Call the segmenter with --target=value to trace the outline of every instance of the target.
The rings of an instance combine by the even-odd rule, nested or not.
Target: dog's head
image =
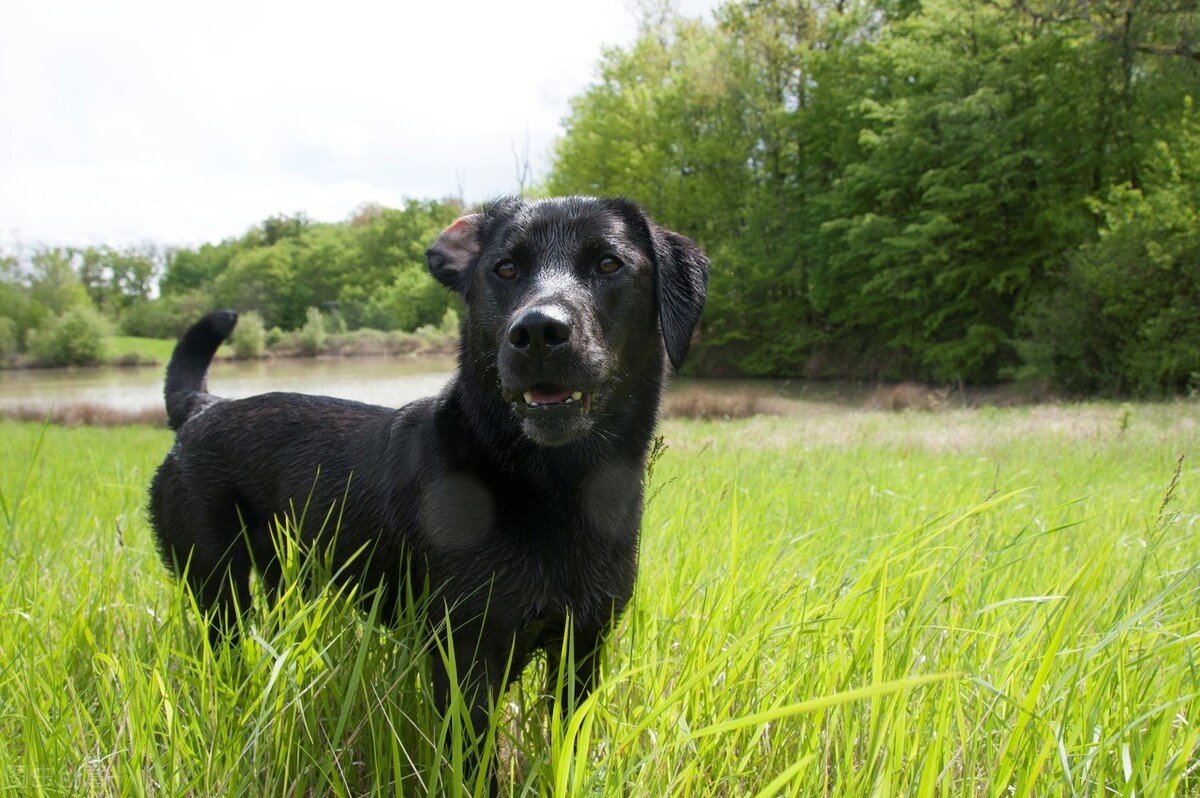
[[[674,366],[681,366],[705,301],[709,260],[691,240],[655,225],[636,204],[623,200],[574,197],[532,202],[515,198],[496,202],[451,224],[427,252],[427,263],[435,279],[464,296],[469,310],[464,333],[470,360],[464,367],[496,375],[501,398],[511,406],[528,438],[541,445],[554,446],[577,440],[591,432],[599,415],[616,410],[619,403],[632,401],[636,385],[651,383],[656,392],[664,369],[664,351]]]

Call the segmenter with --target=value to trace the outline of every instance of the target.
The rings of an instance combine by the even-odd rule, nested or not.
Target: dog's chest
[[[428,483],[421,493],[419,508],[421,529],[448,573],[471,571],[473,576],[493,581],[492,593],[526,623],[545,615],[587,611],[610,612],[613,598],[624,598],[632,587],[642,500],[641,469],[634,462],[620,461],[590,472],[580,484],[570,487],[510,481],[498,486],[466,471],[450,471]]]

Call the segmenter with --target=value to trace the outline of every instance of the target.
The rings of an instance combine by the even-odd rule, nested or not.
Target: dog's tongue
[[[531,391],[533,401],[539,404],[553,404],[565,401],[572,396],[572,392],[568,390],[559,390],[540,388],[534,387]]]

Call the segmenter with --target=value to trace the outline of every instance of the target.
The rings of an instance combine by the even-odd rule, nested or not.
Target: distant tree
[[[296,318],[289,313],[290,293],[294,280],[291,255],[285,242],[274,245],[241,250],[230,261],[228,266],[213,282],[211,290],[215,306],[232,308],[241,311],[253,310],[260,314],[267,324],[293,328],[300,325],[302,317]]]
[[[28,280],[29,296],[40,317],[51,316],[60,316],[73,307],[89,303],[87,292],[76,271],[74,260],[76,254],[68,248],[41,247],[34,250],[29,260],[30,270]]]
[[[179,249],[167,252],[160,287],[163,299],[198,291],[209,298],[209,305],[259,311],[270,325],[296,330],[305,324],[307,307],[336,305],[339,324],[356,327],[364,323],[365,313],[370,303],[380,304],[379,291],[395,291],[396,277],[419,265],[421,278],[404,284],[418,293],[412,299],[421,320],[436,312],[435,321],[446,308],[446,300],[430,311],[424,310],[434,283],[424,272],[424,250],[463,211],[460,204],[450,201],[408,201],[400,210],[369,204],[361,207],[343,224],[313,223],[302,215],[269,218],[238,239],[229,239],[217,245],[206,244],[197,249]],[[372,310],[373,320],[391,325],[407,323],[407,317],[394,321],[377,307]]]
[[[109,283],[116,301],[122,309],[127,308],[133,302],[149,298],[161,269],[161,256],[156,247],[150,244],[144,244],[138,247],[108,250]]]
[[[75,251],[73,255],[78,275],[94,305],[113,316],[118,316],[135,301],[149,298],[160,270],[160,253],[152,244],[144,244],[139,247],[90,247]]]
[[[308,229],[311,223],[305,214],[298,213],[292,216],[280,215],[270,217],[265,220],[248,234],[247,239],[260,246],[271,246],[284,240],[298,238]]]
[[[159,282],[160,291],[163,296],[182,293],[193,290],[210,290],[213,284],[219,276],[228,266],[231,259],[240,250],[240,246],[236,241],[228,240],[218,244],[203,243],[198,249],[179,248],[170,250],[166,253],[164,272]]]

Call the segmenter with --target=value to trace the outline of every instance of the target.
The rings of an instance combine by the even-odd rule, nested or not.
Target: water
[[[399,407],[415,399],[437,393],[450,378],[456,365],[453,357],[284,358],[255,361],[218,361],[210,369],[208,387],[217,396],[239,398],[272,391],[288,391],[346,398],[389,407]],[[133,412],[162,407],[164,367],[109,368],[28,370],[16,371],[0,370],[0,408],[21,406],[41,410],[78,404],[89,404]],[[711,393],[746,392],[803,402],[860,404],[864,395],[864,387],[845,383],[773,379],[674,379],[670,383],[672,391],[700,388]]]
[[[280,359],[257,361],[217,361],[209,371],[208,386],[214,394],[232,399],[273,391],[286,391],[334,396],[387,406],[398,407],[417,398],[437,393],[450,378],[456,363],[452,357],[365,357],[361,358]],[[158,367],[0,371],[0,407],[25,406],[39,408],[77,404],[92,404],[131,411],[162,407],[164,368]]]

